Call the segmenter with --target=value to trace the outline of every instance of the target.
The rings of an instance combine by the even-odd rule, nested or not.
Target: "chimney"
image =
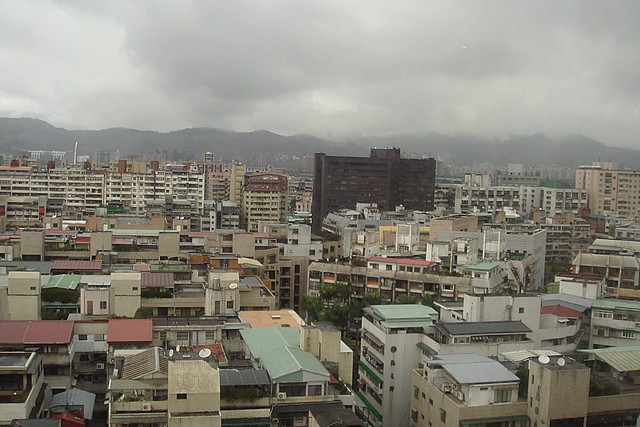
[[[127,171],[127,160],[118,160],[118,173],[126,173]]]

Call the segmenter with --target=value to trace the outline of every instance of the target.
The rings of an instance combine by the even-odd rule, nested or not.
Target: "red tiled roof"
[[[90,244],[90,235],[80,235],[76,237],[75,242],[77,244]]]
[[[142,272],[146,272],[150,271],[150,266],[147,264],[138,264],[133,266],[133,270],[136,271]]]
[[[564,318],[579,318],[582,312],[560,305],[551,305],[547,306],[541,306],[541,314],[552,314]]]
[[[390,263],[407,265],[424,266],[431,266],[437,263],[429,261],[423,260],[414,259],[406,258],[393,258],[377,257],[375,256],[368,258],[368,261],[386,263]]]
[[[115,245],[130,245],[133,243],[133,239],[131,238],[113,238],[112,240],[112,244]]]
[[[227,362],[226,353],[225,355],[224,349],[221,344],[216,343],[212,344],[194,347],[193,351],[197,353],[198,352],[203,349],[209,349],[212,353],[212,357],[215,357],[219,363],[223,363]]]
[[[71,342],[74,322],[66,320],[42,320],[40,321],[32,321],[24,339],[24,344],[58,343],[67,344]]]
[[[52,266],[52,270],[82,271],[92,270],[95,271],[100,271],[102,266],[102,261],[72,260],[54,260]]]
[[[110,319],[108,324],[107,341],[111,343],[141,342],[152,342],[152,319]]]
[[[29,321],[18,321],[4,320],[0,322],[0,343],[5,344],[22,343],[26,334],[27,329],[29,325]]]
[[[141,273],[141,284],[142,288],[174,288],[174,277],[173,273],[153,273],[146,271]]]
[[[268,238],[268,235],[265,233],[259,232],[255,232],[257,233],[253,233],[256,238]]]
[[[187,231],[182,231],[181,230],[180,235],[192,237],[212,237],[217,235],[217,233],[216,232],[206,231],[191,231],[185,230]]]
[[[41,321],[0,321],[0,343],[5,344],[69,344],[71,341],[74,321],[58,320],[43,320]]]

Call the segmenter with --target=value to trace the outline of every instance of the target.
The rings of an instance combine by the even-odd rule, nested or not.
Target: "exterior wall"
[[[111,303],[113,308],[112,313],[117,316],[128,317],[133,318],[136,312],[141,305],[141,273],[111,273],[111,282],[112,298]]]
[[[640,171],[618,170],[617,163],[593,162],[591,166],[582,166],[576,170],[576,188],[588,190],[589,210],[594,214],[615,215],[633,220],[640,215],[640,200],[636,199],[637,189],[640,184]]]
[[[93,231],[90,235],[90,254],[92,259],[95,259],[96,254],[101,251],[112,251],[113,249],[112,240],[113,236],[111,232]]]
[[[162,232],[158,236],[158,255],[160,259],[170,259],[179,258],[181,254],[180,251],[180,233]]]
[[[220,383],[218,369],[211,367],[205,360],[179,360],[181,361],[169,361],[168,400],[169,426],[190,427],[200,427],[204,425],[215,427],[221,425],[220,406]]]
[[[561,368],[554,364],[544,365],[535,360],[530,360],[529,365],[528,412],[531,422],[540,425],[551,424],[551,420],[571,418],[583,418],[586,426],[586,421],[588,406],[588,395],[590,376],[590,369],[575,362],[567,362],[566,366]]]
[[[111,296],[111,291],[109,287],[99,288],[92,288],[82,287],[80,290],[80,312],[85,316],[107,316],[111,314],[111,310],[112,308],[110,304]]]
[[[477,216],[454,215],[446,217],[432,219],[430,222],[430,240],[435,241],[439,239],[438,234],[443,231],[456,231],[473,232],[478,231],[478,220]]]
[[[45,231],[34,231],[22,230],[20,237],[20,250],[23,260],[35,260],[40,261],[44,260],[45,236]]]
[[[275,310],[276,304],[276,298],[264,287],[251,287],[251,290],[241,290],[239,293],[239,311],[252,310]]]
[[[41,276],[39,272],[25,272],[11,271],[8,276],[8,292],[7,303],[9,315],[9,320],[39,320],[41,313],[41,299],[40,295],[41,291]]]
[[[334,328],[327,328],[329,329],[310,327],[302,327],[300,335],[301,349],[311,353],[315,356],[322,362],[334,362],[338,364],[338,374],[341,380],[350,385],[352,384],[353,370],[353,351],[342,351],[341,332]]]

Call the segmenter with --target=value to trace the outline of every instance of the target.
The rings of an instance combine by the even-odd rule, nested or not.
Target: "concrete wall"
[[[8,276],[8,294],[7,303],[10,320],[39,320],[41,313],[41,276],[39,272],[25,272],[11,271]]]
[[[180,233],[160,232],[158,236],[158,255],[162,260],[165,256],[167,259],[178,258],[180,257]]]
[[[22,230],[20,238],[21,255],[24,260],[30,259],[42,261],[44,258],[45,231],[36,231]]]
[[[133,318],[141,303],[141,273],[111,273],[111,315]]]
[[[112,232],[104,231],[93,231],[90,235],[90,254],[92,259],[95,259],[96,254],[100,251],[112,251],[113,248],[112,243]]]

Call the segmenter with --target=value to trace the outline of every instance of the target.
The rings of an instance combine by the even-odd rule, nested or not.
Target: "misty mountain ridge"
[[[612,147],[582,135],[577,134],[555,137],[539,134],[490,139],[468,134],[458,135],[446,135],[430,132],[410,134],[398,133],[385,136],[365,136],[358,134],[321,138],[306,134],[284,136],[265,130],[243,132],[203,127],[197,127],[167,132],[146,131],[124,128],[112,128],[100,130],[70,130],[56,127],[42,120],[25,118],[0,118],[0,153],[19,155],[31,150],[63,151],[72,152],[74,143],[79,141],[79,154],[95,156],[98,147],[113,152],[119,150],[121,155],[150,154],[158,152],[188,151],[197,159],[201,159],[205,151],[212,151],[218,159],[246,161],[251,158],[259,162],[285,156],[302,158],[317,152],[324,152],[330,155],[367,156],[371,147],[396,147],[407,153],[428,154],[447,163],[459,165],[489,163],[497,164],[520,163],[527,165],[553,165],[572,168],[595,161],[617,161],[621,166],[632,169],[640,169],[640,150]]]

